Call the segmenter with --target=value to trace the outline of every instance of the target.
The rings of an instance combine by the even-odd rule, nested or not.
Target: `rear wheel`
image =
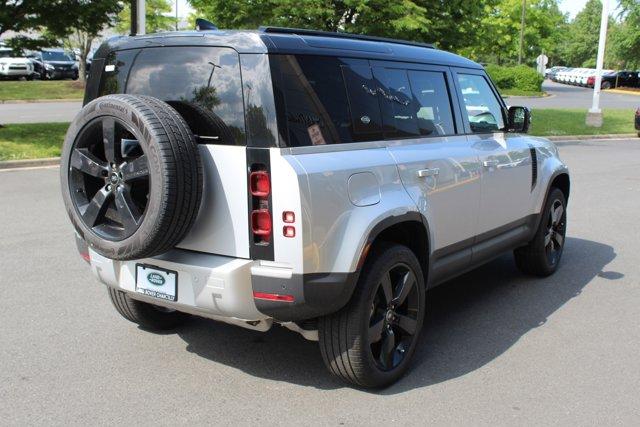
[[[608,81],[604,81],[606,82],[602,82],[601,88],[604,89],[610,89],[612,86],[610,82]]]
[[[540,223],[535,235],[528,245],[515,250],[514,254],[517,267],[524,273],[543,277],[553,274],[557,269],[563,252],[566,230],[566,199],[562,191],[557,188],[552,188],[546,202]]]
[[[146,329],[153,330],[166,330],[175,328],[186,321],[190,317],[186,314],[173,310],[132,299],[125,292],[108,287],[109,296],[118,313],[128,320],[137,324]]]
[[[396,381],[407,371],[418,340],[424,317],[425,303],[425,285],[420,264],[413,252],[405,246],[385,244],[372,253],[364,267],[357,287],[348,305],[338,312],[321,319],[319,323],[319,344],[324,361],[331,373],[345,381],[362,387],[384,387]]]

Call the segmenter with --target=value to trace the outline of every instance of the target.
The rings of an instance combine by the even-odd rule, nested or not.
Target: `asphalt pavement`
[[[7,123],[26,123],[49,122],[71,122],[82,106],[82,102],[78,101],[67,101],[63,102],[41,102],[19,103],[0,103],[0,124]]]
[[[563,84],[546,80],[542,86],[543,91],[547,92],[550,96],[544,97],[510,97],[506,99],[507,105],[514,105],[525,106],[531,108],[574,108],[587,109],[592,107],[593,89]],[[636,108],[640,107],[640,93],[636,94],[624,94],[608,91],[601,91],[600,108],[614,108],[618,109],[627,108]]]
[[[348,387],[328,375],[316,344],[278,326],[263,334],[199,318],[171,333],[150,333],[119,317],[109,302],[105,288],[94,279],[76,251],[71,227],[62,206],[57,168],[0,172],[0,424],[5,425],[348,425],[637,425],[640,418],[640,242],[638,238],[638,213],[640,209],[640,142],[635,139],[618,141],[585,141],[561,145],[561,154],[570,167],[573,180],[568,212],[568,237],[562,265],[556,275],[545,279],[525,277],[517,271],[509,254],[427,294],[429,314],[411,372],[397,384],[383,391],[366,391]]]

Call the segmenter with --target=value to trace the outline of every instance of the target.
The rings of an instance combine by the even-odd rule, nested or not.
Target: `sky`
[[[573,18],[584,6],[587,0],[560,0],[560,7],[563,12],[569,13],[570,17]],[[190,13],[194,11],[188,4],[187,0],[177,0],[178,6],[178,12],[181,17],[186,17]],[[175,15],[175,4],[176,0],[171,0],[173,4],[172,15]]]
[[[560,0],[560,7],[563,12],[569,13],[570,17],[574,18],[577,13],[583,8],[587,0]]]

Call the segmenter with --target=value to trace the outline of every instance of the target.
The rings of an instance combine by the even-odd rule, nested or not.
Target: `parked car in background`
[[[613,70],[603,70],[602,73],[602,80],[603,82],[607,81],[612,78],[615,80],[615,76],[617,75],[617,71]],[[592,70],[594,72],[587,77],[587,81],[585,86],[589,88],[593,88],[595,86],[596,70]],[[610,86],[608,87],[604,87],[606,89],[610,88]],[[603,84],[602,86],[601,84],[601,88],[603,88]]]
[[[555,66],[546,70],[545,75],[545,77],[551,79],[552,81],[556,81],[557,75],[559,73],[568,69],[567,67],[561,66]]]
[[[78,67],[73,54],[60,49],[43,49],[43,50],[31,53],[27,56],[33,62],[35,73],[42,79],[64,79],[69,78],[75,80],[79,77]]]
[[[603,77],[601,88],[606,89],[618,87],[640,87],[640,79],[638,71],[620,71],[618,72],[609,74]]]
[[[33,78],[33,73],[34,69],[33,65],[29,59],[14,56],[12,49],[4,47],[0,47],[0,79],[16,79],[25,78],[29,80]]]

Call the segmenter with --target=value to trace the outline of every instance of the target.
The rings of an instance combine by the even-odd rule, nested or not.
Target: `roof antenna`
[[[209,21],[206,20],[201,18],[197,18],[195,22],[195,27],[197,31],[210,30],[218,30],[218,27],[214,24]]]

